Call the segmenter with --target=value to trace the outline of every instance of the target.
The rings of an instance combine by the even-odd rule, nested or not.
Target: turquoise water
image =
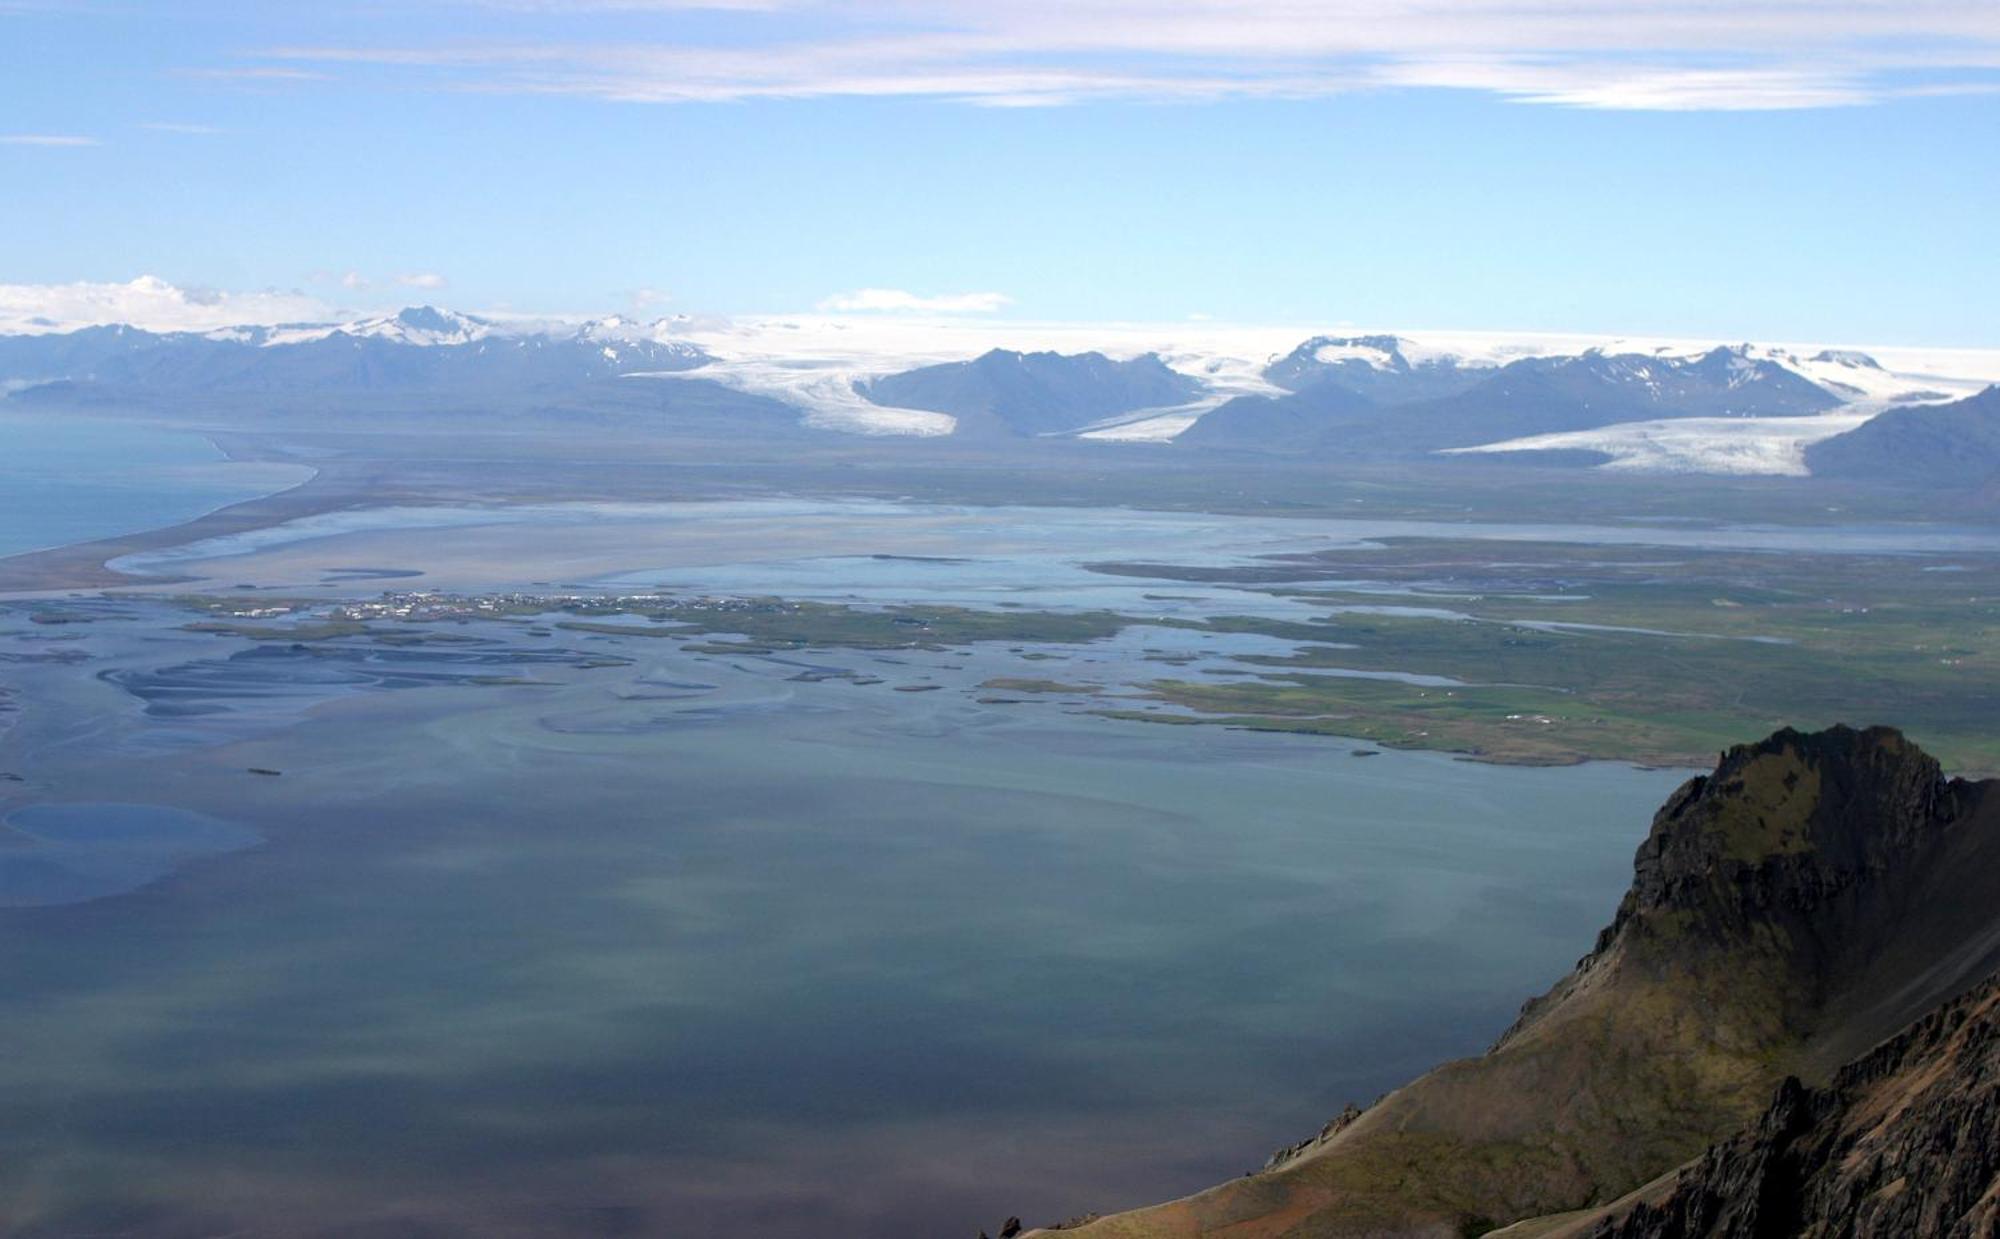
[[[214,509],[296,485],[311,474],[305,467],[281,464],[230,462],[203,436],[194,432],[61,414],[48,416],[12,414],[0,406],[0,556],[177,524]]]

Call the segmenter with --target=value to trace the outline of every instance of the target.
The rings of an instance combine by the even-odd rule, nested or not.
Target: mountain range
[[[1398,454],[1475,446],[1525,437],[1667,418],[1807,416],[1842,404],[1842,397],[1770,358],[1755,357],[1748,346],[1720,347],[1693,357],[1608,353],[1594,349],[1575,356],[1524,358],[1499,367],[1462,367],[1447,358],[1412,367],[1395,347],[1383,348],[1379,365],[1351,355],[1351,342],[1342,341],[1338,362],[1306,364],[1296,353],[1274,365],[1266,376],[1295,386],[1284,396],[1243,396],[1214,410],[1176,440],[1186,445],[1280,452]]]
[[[418,409],[408,398],[495,410],[635,403],[699,409],[704,433],[765,436],[781,420],[829,433],[940,434],[983,444],[1062,437],[1171,441],[1180,449],[1301,458],[1395,458],[1508,445],[1539,447],[1538,438],[1675,420],[1719,436],[1732,426],[1812,444],[1813,471],[1872,483],[1920,476],[1982,485],[2000,456],[1975,404],[1946,403],[1974,389],[1965,381],[1896,374],[1852,349],[1803,354],[1746,344],[1689,352],[1585,350],[1470,356],[1391,335],[1315,336],[1259,363],[1193,352],[989,351],[974,357],[896,368],[888,354],[872,365],[866,354],[817,355],[815,347],[850,348],[836,334],[792,339],[773,329],[753,338],[680,320],[513,321],[422,306],[342,323],[239,327],[202,332],[151,332],[123,325],[0,336],[0,391],[49,404],[236,406],[240,411],[328,408],[328,401],[369,395]],[[1821,413],[1885,414],[1851,436],[1828,438],[1855,424],[1812,420]],[[635,395],[616,379],[675,379]],[[1605,460],[1589,441],[1562,459]],[[1807,470],[1794,445],[1790,472]]]
[[[150,394],[278,393],[309,394],[391,391],[513,392],[564,387],[632,372],[678,372],[698,368],[711,360],[703,350],[685,342],[656,340],[621,320],[598,320],[554,331],[515,331],[485,319],[424,306],[405,309],[397,314],[332,326],[247,327],[204,333],[153,333],[122,326],[93,327],[62,334],[0,336],[0,383],[17,389],[57,381],[98,392],[142,398]]]
[[[1352,1105],[1312,1137],[1280,1151],[1259,1171],[1178,1201],[1064,1227],[1090,1239],[1185,1236],[1279,1239],[1577,1235],[1645,1239],[1703,1236],[1992,1235],[2000,1194],[2000,781],[1945,780],[1935,762],[1895,730],[1835,728],[1812,735],[1789,730],[1722,754],[1714,771],[1682,786],[1661,809],[1635,858],[1633,883],[1593,949],[1480,1057],[1447,1064],[1366,1106]]]

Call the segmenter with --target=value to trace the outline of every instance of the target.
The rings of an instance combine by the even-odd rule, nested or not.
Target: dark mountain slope
[[[1788,730],[1723,755],[1713,774],[1686,783],[1661,810],[1635,860],[1634,883],[1596,948],[1483,1056],[1446,1065],[1276,1159],[1266,1170],[1181,1201],[1097,1221],[1080,1230],[1091,1236],[1454,1236],[1505,1223],[1603,1205],[1684,1163],[1754,1119],[1787,1074],[1823,1082],[1837,1065],[1988,974],[2000,963],[2000,784],[1943,780],[1936,763],[1894,731],[1837,728],[1810,736]]]
[[[1051,352],[1025,353],[996,349],[970,361],[939,364],[879,378],[867,384],[862,393],[875,404],[946,413],[959,419],[958,433],[981,436],[1050,434],[1076,430],[1102,419],[1138,409],[1179,405],[1196,399],[1204,388],[1199,380],[1172,370],[1154,353],[1119,362],[1095,352],[1068,355]]]
[[[1607,1218],[1574,1222],[1548,1233],[1604,1239],[1801,1239],[1850,1235],[1859,1239],[1973,1239],[2000,1234],[2000,977],[1922,1019],[1843,1069],[1821,1090],[1787,1077],[1769,1108],[1751,1129],[1711,1150],[1662,1186],[1610,1211]]]
[[[1964,400],[1945,404],[1904,407],[1885,411],[1855,429],[1807,447],[1806,464],[1815,476],[1933,487],[1976,488],[2000,478],[2000,384]]]
[[[1748,358],[1743,349],[1719,348],[1692,359],[1587,352],[1576,357],[1534,358],[1512,363],[1474,387],[1453,397],[1411,405],[1326,445],[1335,451],[1428,450],[1473,446],[1535,435],[1597,428],[1623,422],[1686,417],[1747,416],[1806,416],[1840,404],[1837,396],[1772,361]]]
[[[1297,453],[1317,450],[1345,425],[1374,417],[1380,406],[1337,382],[1324,381],[1283,397],[1240,396],[1206,413],[1177,437],[1175,442],[1188,446],[1281,453]]]

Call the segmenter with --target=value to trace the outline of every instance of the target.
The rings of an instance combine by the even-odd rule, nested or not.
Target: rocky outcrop
[[[1677,1176],[1663,1199],[1636,1201],[1584,1232],[1594,1239],[1786,1239],[1828,1236],[1963,1239],[2000,1234],[2000,977],[1929,1015],[1839,1072],[1827,1087],[1815,1089],[1787,1077],[1766,1113],[1748,1132],[1715,1147]]]
[[[1894,730],[1835,728],[1812,735],[1789,730],[1722,754],[1713,773],[1689,781],[1661,809],[1635,859],[1633,884],[1592,952],[1480,1057],[1444,1065],[1330,1131],[1287,1150],[1265,1170],[1181,1201],[1104,1219],[1081,1232],[1099,1236],[1400,1236],[1473,1234],[1518,1220],[1603,1207],[1697,1157],[1757,1119],[1787,1076],[1824,1089],[1842,1064],[2000,967],[2000,798],[1994,785],[1943,779],[1936,762]]]

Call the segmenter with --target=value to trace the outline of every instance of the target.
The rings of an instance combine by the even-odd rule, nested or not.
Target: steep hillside
[[[1345,425],[1374,417],[1380,407],[1340,383],[1328,380],[1281,397],[1243,396],[1231,400],[1210,411],[1176,437],[1175,442],[1187,446],[1280,453],[1298,453],[1318,450]]]
[[[1815,476],[1948,488],[1977,488],[2000,478],[2000,385],[1966,399],[1944,404],[1919,405],[1887,410],[1852,431],[1815,443],[1806,450],[1806,464]]]
[[[1673,1175],[1600,1212],[1520,1228],[1553,1239],[1811,1239],[1825,1237],[1973,1239],[2000,1233],[2000,976],[1948,1003],[1841,1070],[1826,1088],[1812,1088],[1789,1076],[1757,1123]]]
[[[1811,735],[1788,731],[1723,754],[1714,772],[1686,783],[1659,812],[1635,860],[1634,882],[1595,948],[1483,1056],[1445,1065],[1274,1159],[1264,1171],[1182,1200],[1080,1226],[1090,1236],[1230,1236],[1234,1239],[1359,1235],[1456,1236],[1523,1219],[1601,1206],[1681,1165],[1755,1118],[1786,1075],[1823,1083],[1837,1066],[2000,965],[2000,784],[1943,780],[1935,762],[1893,730],[1837,728]]]

